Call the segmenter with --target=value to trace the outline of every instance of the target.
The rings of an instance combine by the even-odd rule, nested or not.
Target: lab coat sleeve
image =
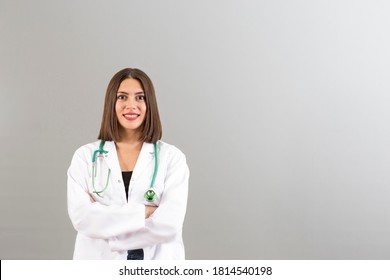
[[[73,157],[71,165],[68,170],[67,194],[68,200],[68,212],[73,225],[76,231],[92,238],[101,238],[106,239],[125,234],[129,232],[133,232],[145,226],[145,205],[135,203],[120,205],[103,205],[97,202],[91,203],[89,196],[87,187],[89,177],[87,167],[86,155],[83,155],[82,148],[77,151]]]
[[[170,162],[165,180],[165,187],[158,207],[154,213],[145,222],[145,227],[136,232],[120,236],[109,240],[109,244],[112,251],[118,251],[136,249],[163,243],[169,241],[181,233],[186,211],[188,192],[189,170],[187,165],[185,156],[177,149],[176,154]]]

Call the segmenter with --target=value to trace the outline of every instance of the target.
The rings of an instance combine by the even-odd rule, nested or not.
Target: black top
[[[137,249],[135,250],[128,250],[127,260],[143,260],[144,258],[144,253],[143,249]],[[122,172],[122,176],[124,184],[126,195],[126,200],[128,200],[128,197],[129,185],[132,175],[132,171],[125,171],[127,172]]]
[[[127,172],[122,172],[122,176],[124,184],[126,195],[126,200],[128,200],[128,197],[129,185],[132,175],[132,171],[125,171]]]

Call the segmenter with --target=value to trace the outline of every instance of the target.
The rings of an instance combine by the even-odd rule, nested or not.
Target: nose
[[[128,98],[128,101],[126,103],[126,109],[135,109],[136,107],[136,101],[132,98]]]

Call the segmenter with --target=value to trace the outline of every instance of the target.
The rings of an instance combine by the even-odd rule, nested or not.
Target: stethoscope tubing
[[[93,192],[97,195],[102,198],[102,194],[105,192],[108,187],[109,180],[111,172],[111,169],[108,170],[108,173],[106,183],[103,189],[99,191],[96,190],[95,186],[95,182],[94,178],[96,177],[95,171],[96,159],[99,153],[100,154],[107,154],[108,152],[103,149],[105,142],[104,140],[101,140],[98,150],[95,150],[92,156],[92,184]],[[147,202],[152,202],[156,200],[156,195],[153,189],[158,170],[158,156],[157,143],[154,143],[154,170],[150,186],[148,190],[146,191],[144,196]]]

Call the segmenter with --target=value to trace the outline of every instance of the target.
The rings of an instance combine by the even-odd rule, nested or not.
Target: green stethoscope
[[[94,180],[96,173],[95,175],[95,170],[96,158],[98,154],[107,154],[108,152],[103,149],[103,148],[105,141],[101,140],[99,147],[99,149],[94,151],[92,158],[92,181],[93,193],[94,193],[100,197],[102,197],[102,195],[106,190],[108,186],[110,176],[111,172],[111,169],[108,170],[107,180],[105,186],[102,190],[98,191],[96,190]],[[153,191],[155,179],[157,174],[158,166],[158,160],[157,145],[158,144],[154,143],[154,157],[155,161],[154,166],[154,171],[153,175],[149,189],[145,192],[144,197],[147,202],[153,202],[156,200],[157,196],[154,190]]]

